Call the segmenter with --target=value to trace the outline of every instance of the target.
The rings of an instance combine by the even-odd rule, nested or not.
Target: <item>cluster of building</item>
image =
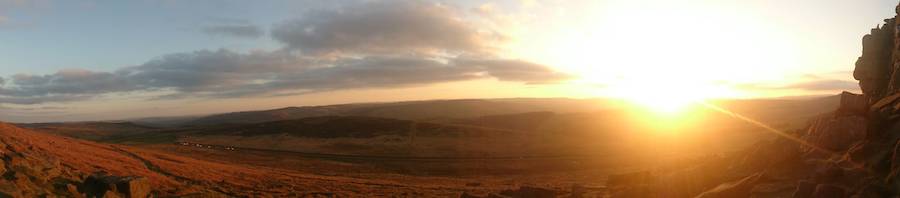
[[[206,145],[198,143],[182,142],[176,142],[176,144],[184,146],[188,146],[193,147],[211,149],[218,149],[230,151],[234,151],[237,149],[236,148],[228,146],[212,145]]]

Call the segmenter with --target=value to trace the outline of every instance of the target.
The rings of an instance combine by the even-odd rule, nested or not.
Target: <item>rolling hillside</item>
[[[220,114],[185,120],[179,125],[186,126],[207,126],[221,124],[254,123],[283,120],[287,120],[321,116],[360,116],[429,121],[503,114],[520,113],[537,111],[570,112],[582,112],[610,108],[610,101],[595,99],[467,99],[463,100],[440,100],[385,103],[369,103],[297,107],[290,107],[270,110],[239,112]]]
[[[43,123],[17,124],[17,126],[43,132],[82,139],[93,140],[101,140],[109,138],[130,136],[158,129],[155,127],[151,127],[128,122],[68,122],[66,123]]]
[[[119,188],[120,196],[149,194],[153,197],[336,197],[355,197],[375,195],[394,195],[398,194],[456,196],[462,191],[479,189],[465,186],[465,182],[442,179],[381,177],[364,179],[336,176],[325,176],[277,168],[260,168],[252,165],[215,162],[130,146],[105,144],[40,133],[0,122],[0,172],[5,177],[0,177],[0,197],[33,197],[56,196],[68,197],[91,196],[103,197],[106,193],[117,193],[107,188],[107,182],[114,186],[120,180],[130,191]],[[347,165],[325,165],[331,168]],[[496,188],[484,186],[480,189]]]

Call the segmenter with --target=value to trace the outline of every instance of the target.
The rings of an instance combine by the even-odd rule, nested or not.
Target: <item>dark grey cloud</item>
[[[303,58],[286,53],[244,55],[223,51],[213,53],[201,51],[190,54],[171,55],[134,68],[128,72],[132,78],[141,83],[140,87],[169,88],[176,89],[179,93],[169,97],[211,97],[215,98],[278,95],[293,94],[349,89],[402,87],[444,82],[492,78],[503,81],[534,83],[552,82],[566,80],[568,76],[552,70],[545,66],[518,60],[489,59],[460,61],[456,59],[440,60],[411,56],[372,56],[361,58],[347,58],[329,61]]]
[[[501,37],[498,33],[481,31],[462,19],[461,12],[449,7],[434,3],[421,1],[371,1],[360,4],[349,5],[340,9],[307,13],[300,18],[277,25],[273,29],[271,34],[275,40],[285,43],[288,48],[299,50],[309,54],[374,54],[456,52],[482,53],[491,49],[487,44]]]
[[[223,25],[207,26],[202,29],[203,32],[211,35],[220,36],[227,36],[245,38],[258,38],[265,34],[264,33],[263,29],[257,26],[249,24],[235,24],[233,25]]]
[[[53,74],[41,75],[19,74],[5,79],[0,77],[0,103],[31,104],[85,100],[110,94],[149,93],[171,93],[155,99],[196,98],[230,98],[292,95],[336,90],[419,86],[435,83],[482,79],[491,79],[532,84],[560,82],[572,77],[558,72],[547,66],[526,61],[500,58],[490,52],[499,35],[495,33],[482,33],[475,26],[464,21],[460,12],[444,5],[420,1],[364,1],[342,7],[308,13],[299,19],[285,22],[275,26],[271,34],[275,40],[283,43],[285,47],[278,50],[241,53],[228,50],[205,50],[165,55],[135,66],[126,67],[113,71],[64,70]],[[250,37],[259,36],[262,30],[244,21],[227,21],[205,28],[206,33]]]
[[[165,55],[137,66],[127,67],[111,72],[98,72],[83,70],[66,70],[47,75],[14,75],[0,90],[0,103],[29,104],[83,100],[105,94],[156,91],[164,90],[175,92],[161,99],[184,98],[225,98],[287,95],[347,89],[386,88],[412,86],[477,79],[496,79],[502,81],[530,83],[545,83],[566,80],[569,76],[555,71],[546,66],[519,60],[488,58],[458,58],[436,59],[430,57],[408,56],[369,56],[360,58],[322,59],[309,58],[295,53],[282,51],[268,52],[238,53],[227,50],[203,51]]]
[[[226,91],[237,85],[245,84],[249,82],[263,82],[271,80],[280,75],[297,72],[302,72],[308,67],[314,65],[314,60],[306,59],[289,53],[277,52],[259,52],[244,54],[233,52],[228,50],[208,51],[204,50],[188,53],[181,53],[166,55],[138,66],[126,68],[118,71],[142,88],[174,88],[181,92],[207,92]]]
[[[96,72],[87,70],[75,69],[70,69],[57,72],[53,74],[43,75],[34,75],[20,74],[12,76],[11,81],[20,89],[6,90],[0,90],[0,94],[18,96],[33,96],[55,94],[94,94],[103,93],[111,91],[122,91],[132,89],[129,85],[128,80],[119,75],[107,72]]]

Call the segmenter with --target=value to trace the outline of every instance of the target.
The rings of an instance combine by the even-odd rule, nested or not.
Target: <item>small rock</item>
[[[124,177],[110,176],[103,173],[99,173],[89,176],[84,182],[82,188],[84,193],[88,195],[88,197],[103,195],[107,195],[111,192],[115,194],[121,194],[121,197],[132,198],[144,198],[148,197],[151,191],[151,187],[148,179],[143,177]]]
[[[143,177],[128,177],[122,178],[116,183],[117,188],[121,193],[127,195],[124,197],[133,198],[144,198],[148,197],[151,191],[150,183],[148,179]]]

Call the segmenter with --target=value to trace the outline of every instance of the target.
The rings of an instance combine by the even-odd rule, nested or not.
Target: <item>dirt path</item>
[[[147,169],[170,178],[174,179],[179,182],[186,184],[190,186],[196,186],[207,187],[202,184],[201,186],[202,182],[188,178],[177,175],[164,170],[150,161],[136,154],[115,146],[112,146],[116,151],[134,159],[141,161]],[[239,195],[227,192],[219,188],[211,188],[216,192],[220,193],[229,197],[240,197]]]
[[[134,159],[138,160],[142,162],[146,168],[152,171],[174,179],[180,182],[188,183],[192,185],[196,183],[197,181],[188,178],[173,174],[160,168],[160,167],[154,164],[150,161],[134,153],[130,152],[118,147],[112,146],[116,149],[115,151],[119,152]]]

